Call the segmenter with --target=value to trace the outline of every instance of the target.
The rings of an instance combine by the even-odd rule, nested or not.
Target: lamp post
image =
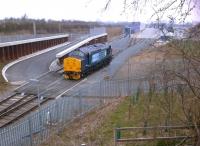
[[[40,109],[40,99],[39,86],[39,80],[35,79],[30,79],[31,82],[38,83],[37,90],[38,103],[39,111]]]
[[[30,79],[31,82],[36,83],[38,84],[37,86],[37,90],[38,104],[39,112],[39,116],[40,128],[39,126],[40,130],[40,140],[42,141],[43,138],[42,133],[42,123],[41,110],[40,102],[42,101],[39,101],[43,99],[42,95],[40,98],[39,87],[39,81],[40,80],[34,79]]]

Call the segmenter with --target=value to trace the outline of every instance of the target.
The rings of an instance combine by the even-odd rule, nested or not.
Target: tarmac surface
[[[155,40],[155,38],[134,38],[120,36],[111,42],[110,43],[113,49],[114,57],[112,61],[109,66],[105,67],[86,77],[85,79],[77,81],[65,80],[60,72],[49,72],[49,66],[52,61],[55,60],[55,54],[61,50],[65,49],[65,46],[58,49],[33,57],[13,66],[8,72],[13,75],[16,75],[12,78],[12,81],[16,81],[25,80],[29,82],[23,86],[22,86],[15,90],[15,91],[19,93],[32,94],[38,94],[39,89],[39,95],[45,97],[50,97],[55,98],[59,97],[64,94],[67,95],[68,93],[72,94],[72,92],[75,93],[82,88],[86,88],[90,85],[97,83],[107,78],[111,79],[115,79],[115,74],[120,68],[126,62],[128,58],[136,54],[142,50],[150,46]],[[30,82],[31,78],[36,78],[39,82]]]
[[[56,54],[75,44],[80,41],[83,40],[89,36],[85,36],[72,43],[68,44],[65,45],[61,47],[57,47],[56,49],[50,49],[50,51],[47,51],[38,55],[34,55],[33,53],[33,56],[25,59],[21,58],[19,60],[21,59],[21,61],[16,63],[8,68],[5,73],[6,79],[7,77],[8,82],[15,84],[21,84],[21,83],[29,81],[29,79],[35,78],[39,76],[48,72],[49,72],[49,67],[52,62],[52,61],[56,59]],[[59,44],[58,46],[60,46]]]
[[[38,82],[31,82],[30,79],[30,75],[29,75],[26,77],[28,82],[27,84],[23,85],[15,90],[16,92],[26,94],[38,94],[37,91],[39,88],[39,92],[40,96],[47,97],[51,97],[55,98],[66,91],[66,90],[71,88],[77,84],[79,84],[83,80],[77,81],[65,80],[62,75],[62,73],[56,72],[49,72],[47,68],[46,70],[47,72],[37,78]],[[115,46],[114,50],[115,54],[119,53],[120,52],[124,49],[127,48],[130,41],[130,38],[128,37],[122,37],[124,38],[119,38],[116,40],[110,43],[113,46]],[[94,79],[92,80],[100,80],[104,77],[101,75],[102,76],[97,75],[96,77],[94,72],[94,76],[92,73],[91,76],[92,77],[88,76],[89,77]],[[43,62],[42,66],[45,66],[48,68],[48,64],[47,66]],[[36,57],[38,57],[43,60],[43,57],[39,56]],[[26,66],[26,64],[20,64]],[[84,82],[88,79],[84,80],[83,79]],[[100,71],[101,74],[101,70],[103,70],[102,68]],[[116,44],[120,44],[119,46]],[[31,58],[31,60],[33,59],[35,58]],[[49,55],[49,54],[50,53],[46,54]],[[22,62],[24,63],[26,61]],[[40,68],[42,68],[41,65]],[[98,72],[98,71],[96,72],[97,74]],[[30,61],[29,59],[28,62]],[[38,66],[40,65],[39,63]]]
[[[119,91],[116,91],[117,86],[120,86],[124,88],[122,92],[127,93],[126,91],[128,90],[129,86],[127,81],[121,82],[120,81],[115,83],[111,81],[117,81],[118,79],[115,75],[122,66],[123,68],[124,63],[126,63],[127,59],[138,53],[143,49],[147,48],[149,46],[153,43],[154,43],[155,39],[141,39],[135,44],[125,49],[116,55],[110,64],[110,65],[88,76],[86,80],[80,85],[67,92],[64,96],[71,96],[76,94],[80,94],[83,96],[87,96],[96,97],[105,95],[109,95],[114,97],[117,93]],[[136,81],[135,81],[131,83],[132,90],[135,86]]]

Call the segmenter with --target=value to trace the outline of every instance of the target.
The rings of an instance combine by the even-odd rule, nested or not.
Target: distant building
[[[127,26],[125,26],[124,31],[125,35],[130,35],[136,33],[140,31],[141,23],[139,22],[133,22]]]
[[[161,30],[165,28],[166,28],[167,24],[162,22],[153,22],[150,24],[148,24],[148,27],[152,28],[161,29]]]

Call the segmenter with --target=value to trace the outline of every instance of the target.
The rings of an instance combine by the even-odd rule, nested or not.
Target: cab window
[[[80,51],[73,51],[69,53],[69,56],[79,57],[83,58],[84,57],[84,53]]]

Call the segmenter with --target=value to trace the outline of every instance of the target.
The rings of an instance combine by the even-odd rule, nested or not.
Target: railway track
[[[38,78],[39,82],[38,84],[28,83],[16,89],[15,90],[15,94],[11,96],[8,97],[0,102],[0,128],[4,127],[14,122],[23,117],[32,111],[38,108],[39,102],[39,101],[36,95],[37,95],[37,86],[39,86],[40,92],[39,90],[40,96],[44,97],[44,98],[41,102],[40,100],[40,105],[41,105],[47,102],[57,96],[63,92],[67,89],[76,84],[78,82],[68,81],[64,80],[61,75],[58,74],[53,72],[50,72]]]
[[[23,117],[32,111],[38,108],[39,101],[36,95],[37,95],[37,88],[39,89],[40,95],[41,96],[46,97],[40,102],[40,106],[41,105],[45,103],[49,100],[53,98],[50,97],[56,97],[65,92],[67,88],[68,89],[69,89],[78,83],[74,81],[68,81],[64,80],[61,74],[57,74],[59,70],[55,72],[48,72],[45,74],[36,79],[40,81],[36,84],[32,83],[28,83],[20,87],[15,90],[15,94],[1,101],[0,102],[0,128],[4,127],[10,124]],[[115,53],[114,56],[115,56],[119,53]],[[24,95],[22,94],[20,93],[24,93]]]
[[[14,122],[20,118],[24,116],[32,111],[38,107],[39,101],[37,97],[38,96],[32,95],[25,95],[15,94],[1,101],[0,102],[0,128],[4,127]],[[47,98],[46,98],[41,101],[40,102],[41,105],[51,99]]]

